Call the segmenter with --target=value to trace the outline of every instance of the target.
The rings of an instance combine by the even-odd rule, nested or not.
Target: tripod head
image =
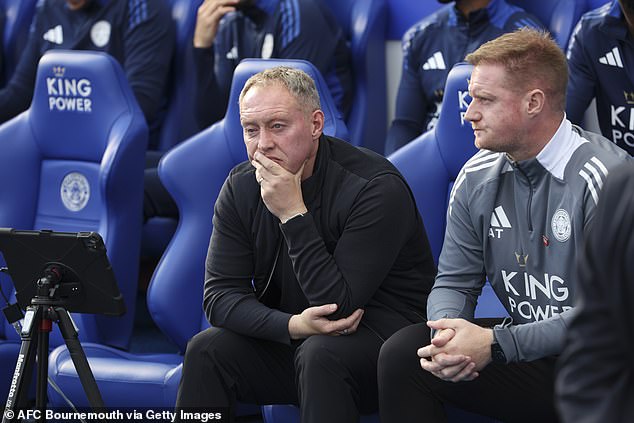
[[[22,231],[6,228],[0,228],[0,248],[16,291],[16,297],[21,308],[25,310],[28,305],[47,305],[60,306],[71,312],[121,315],[126,311],[122,296],[118,289],[114,275],[106,254],[106,249],[100,234],[93,232],[54,232],[49,230],[35,231]]]

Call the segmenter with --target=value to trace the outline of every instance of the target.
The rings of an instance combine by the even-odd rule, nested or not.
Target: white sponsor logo
[[[599,58],[599,63],[614,67],[624,68],[619,51],[618,47],[614,47],[614,48],[603,56]]]
[[[85,78],[67,78],[63,76],[65,71],[64,67],[56,66],[53,69],[55,77],[46,77],[46,83],[48,96],[49,110],[66,111],[73,111],[89,113],[92,112],[92,101],[90,97],[92,92],[91,81]]]
[[[65,176],[61,184],[60,193],[61,198],[64,205],[68,210],[76,212],[82,210],[87,204],[90,197],[90,186],[86,177],[80,173],[76,172],[71,172]]]
[[[60,45],[63,44],[63,30],[61,25],[58,25],[53,28],[49,29],[46,33],[43,34],[43,39],[52,43]]]
[[[570,238],[571,232],[571,224],[569,215],[567,211],[563,209],[558,209],[553,215],[551,222],[551,228],[554,235],[557,240],[561,242],[566,242]]]
[[[91,34],[91,39],[95,46],[101,48],[107,45],[109,42],[111,34],[111,24],[107,21],[102,20],[95,23],[91,29],[90,36]]]
[[[634,148],[634,108],[622,106],[617,106],[611,105],[610,115],[612,128],[612,140],[615,144],[622,140],[627,145]]]
[[[517,312],[521,317],[530,321],[537,321],[546,319],[572,308],[572,306],[564,304],[569,299],[570,293],[565,281],[560,276],[544,273],[543,279],[525,272],[507,272],[502,269],[501,274],[505,290],[509,294],[508,299],[509,308],[511,312]],[[553,304],[553,300],[557,302],[558,304]]]
[[[436,52],[430,57],[427,60],[423,65],[423,70],[443,70],[447,69],[442,53],[440,51]]]
[[[491,216],[491,220],[488,237],[500,239],[504,229],[508,229],[512,228],[511,224],[502,206],[498,206],[493,211]]]
[[[470,103],[470,100],[468,91],[458,91],[458,101],[460,112],[460,118],[461,126],[464,126],[466,122],[465,115],[466,115],[466,111]],[[470,121],[468,124],[470,125]]]

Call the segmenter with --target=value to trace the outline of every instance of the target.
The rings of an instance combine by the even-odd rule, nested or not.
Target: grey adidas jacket
[[[439,272],[428,300],[428,316],[431,321],[444,317],[472,319],[476,303],[486,277],[511,317],[493,329],[508,362],[534,360],[546,356],[559,354],[563,349],[566,329],[573,307],[577,281],[576,256],[582,252],[581,246],[587,229],[593,217],[601,188],[609,170],[629,157],[625,152],[601,136],[583,131],[564,118],[557,132],[536,158],[513,163],[506,154],[482,150],[466,163],[457,178],[450,196],[445,237],[439,263]]]

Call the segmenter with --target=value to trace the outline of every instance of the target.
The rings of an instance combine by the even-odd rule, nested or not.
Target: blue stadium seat
[[[174,57],[172,61],[171,81],[168,108],[162,125],[158,147],[158,151],[166,151],[178,143],[196,133],[199,129],[195,119],[194,107],[195,77],[191,44],[196,21],[197,10],[202,0],[169,0],[171,4],[172,15],[176,29],[176,40]]]
[[[586,11],[587,11],[598,8],[609,2],[611,0],[585,0],[586,4]],[[581,2],[584,0],[577,0]]]
[[[37,0],[0,0],[0,5],[4,14],[3,43],[3,80],[1,86],[9,80],[20,58],[28,37],[30,27],[35,11]]]
[[[425,17],[435,12],[443,5],[437,1],[423,1],[401,0],[388,0],[389,11],[388,16],[388,27],[387,38],[390,40],[396,40],[400,41],[405,32],[416,23]]]
[[[352,54],[353,64],[354,92],[353,101],[346,123],[351,137],[350,142],[354,145],[366,147],[382,154],[384,150],[384,145],[387,128],[387,108],[385,52],[385,45],[387,25],[387,0],[325,0],[347,35]]]
[[[517,5],[539,18],[542,23],[546,26],[553,36],[555,40],[564,51],[567,47],[568,41],[580,17],[587,9],[586,0],[509,0],[509,2]]]
[[[29,109],[0,126],[0,142],[2,146],[0,157],[0,226],[21,229],[51,229],[59,231],[97,231],[104,239],[110,260],[127,307],[127,314],[120,318],[83,314],[73,316],[80,330],[80,340],[105,343],[121,348],[127,347],[132,331],[136,296],[139,255],[144,157],[148,134],[147,124],[119,64],[107,54],[95,52],[53,51],[43,55],[38,67],[34,95]],[[4,321],[2,344],[16,343],[19,338],[12,327]],[[57,327],[51,337],[51,347],[63,342]],[[0,357],[0,368],[8,364],[5,357]],[[15,355],[10,361],[10,366],[15,366]]]
[[[474,143],[474,135],[469,122],[463,118],[471,98],[468,94],[468,81],[473,66],[465,63],[460,63],[455,65],[448,75],[445,87],[445,95],[437,126],[419,137],[388,157],[397,166],[412,188],[422,216],[435,261],[437,262],[443,244],[446,222],[446,209],[453,182],[466,161],[478,151]]]
[[[165,152],[180,142],[190,137],[199,131],[199,127],[195,117],[195,95],[196,85],[195,70],[192,54],[192,41],[197,15],[197,9],[203,0],[169,0],[171,4],[172,15],[176,29],[176,39],[174,56],[172,62],[167,110],[162,125],[156,151],[148,151],[148,161],[155,164]],[[150,219],[143,225],[142,244],[141,256],[151,258],[159,258],[176,230],[176,220],[168,217],[157,216]]]
[[[173,407],[181,374],[182,361],[187,342],[195,334],[209,326],[202,309],[202,297],[206,255],[212,228],[213,205],[230,170],[237,164],[247,159],[239,118],[238,96],[246,80],[253,74],[270,67],[284,64],[304,69],[315,79],[325,115],[325,133],[347,139],[347,130],[322,77],[310,63],[298,60],[278,60],[246,59],[236,69],[234,73],[228,109],[224,118],[210,127],[172,149],[164,156],[159,165],[159,176],[179,207],[180,218],[176,232],[160,261],[155,271],[147,293],[147,305],[154,322],[162,332],[177,348],[180,353],[143,355],[125,353],[106,346],[94,344],[83,346],[106,405],[112,407]],[[66,348],[62,346],[52,352],[49,362],[49,375],[78,406],[86,406],[87,402]],[[65,405],[57,393],[49,392],[49,400],[54,407]]]
[[[433,129],[423,134],[388,157],[404,176],[412,190],[422,216],[435,261],[437,262],[442,248],[446,223],[446,212],[450,193],[454,182],[464,163],[478,151],[474,143],[474,135],[469,122],[463,118],[471,98],[468,94],[468,80],[474,67],[465,63],[458,63],[449,72],[445,86],[445,93],[438,122]],[[508,314],[501,304],[490,285],[486,283],[478,300],[475,317],[490,318],[502,317]],[[452,407],[446,406],[450,422],[492,423],[494,420]]]
[[[474,142],[474,136],[470,123],[464,120],[464,115],[471,99],[468,95],[468,80],[473,66],[465,63],[459,63],[454,66],[448,75],[445,87],[445,95],[438,124],[432,129],[389,156],[389,158],[406,178],[413,192],[423,219],[435,261],[437,262],[442,248],[446,223],[446,211],[449,195],[456,177],[466,161],[477,152]],[[507,315],[488,282],[484,287],[476,309],[476,317],[498,317]]]

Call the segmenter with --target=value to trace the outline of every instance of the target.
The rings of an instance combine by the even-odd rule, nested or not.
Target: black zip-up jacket
[[[377,154],[330,137],[321,136],[313,175],[302,183],[303,198],[309,212],[282,225],[262,201],[252,166],[248,161],[236,166],[227,178],[215,205],[214,224],[206,265],[204,309],[211,324],[253,337],[290,344],[288,324],[291,315],[299,313],[308,307],[332,303],[338,304],[338,310],[331,315],[331,319],[346,317],[359,307],[365,310],[361,323],[385,339],[400,328],[424,320],[426,299],[434,280],[435,267],[422,221],[411,192],[404,179],[388,160]]]

